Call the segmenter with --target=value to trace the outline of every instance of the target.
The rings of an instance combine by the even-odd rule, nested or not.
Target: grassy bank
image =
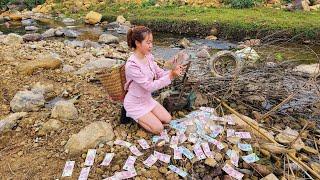
[[[297,11],[295,12],[289,12],[282,10],[267,8],[239,9],[219,8],[207,8],[183,6],[180,7],[174,6],[159,7],[151,6],[123,5],[108,5],[96,7],[91,7],[91,10],[94,10],[103,14],[104,18],[108,20],[114,20],[119,15],[123,15],[129,20],[135,24],[143,24],[147,25],[153,29],[159,31],[171,32],[184,34],[204,36],[208,35],[212,27],[216,27],[219,31],[219,37],[221,37],[229,39],[240,40],[247,37],[254,38],[261,38],[270,35],[274,38],[292,38],[295,40],[307,39],[316,40],[320,40],[320,11],[308,12]],[[85,12],[81,12],[77,15],[83,16]]]

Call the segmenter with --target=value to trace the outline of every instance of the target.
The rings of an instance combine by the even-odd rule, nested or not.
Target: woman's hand
[[[170,78],[173,79],[178,76],[181,76],[184,72],[186,68],[186,64],[185,66],[181,65],[179,65],[173,70],[171,70],[170,74]]]

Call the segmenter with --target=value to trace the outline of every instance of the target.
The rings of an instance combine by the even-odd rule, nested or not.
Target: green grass
[[[320,39],[320,11],[306,12],[301,11],[291,12],[276,9],[266,8],[237,9],[223,8],[207,8],[184,6],[165,6],[161,7],[149,6],[144,7],[132,4],[126,5],[112,5],[108,4],[104,6],[91,7],[91,10],[94,10],[103,14],[104,18],[108,20],[114,20],[119,15],[123,15],[129,20],[135,23],[142,24],[146,24],[152,28],[157,30],[196,35],[207,35],[211,28],[214,26],[219,28],[220,32],[219,36],[221,36],[237,39],[237,37],[242,38],[248,36],[252,37],[255,36],[264,35],[263,36],[274,33],[277,31],[282,31],[279,36],[284,36],[293,37],[298,35],[305,38],[313,38]],[[81,13],[85,14],[87,12],[79,12]]]

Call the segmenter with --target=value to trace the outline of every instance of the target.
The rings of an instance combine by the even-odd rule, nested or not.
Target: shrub
[[[225,0],[224,2],[225,4],[229,4],[232,8],[242,9],[243,8],[250,8],[254,6],[255,4],[255,0]]]

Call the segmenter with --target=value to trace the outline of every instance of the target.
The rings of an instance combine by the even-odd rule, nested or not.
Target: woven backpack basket
[[[125,64],[111,68],[102,70],[98,74],[98,76],[102,84],[106,90],[112,100],[117,101],[121,101],[121,103],[124,99],[126,92],[124,89],[125,81],[126,83],[125,72]]]

